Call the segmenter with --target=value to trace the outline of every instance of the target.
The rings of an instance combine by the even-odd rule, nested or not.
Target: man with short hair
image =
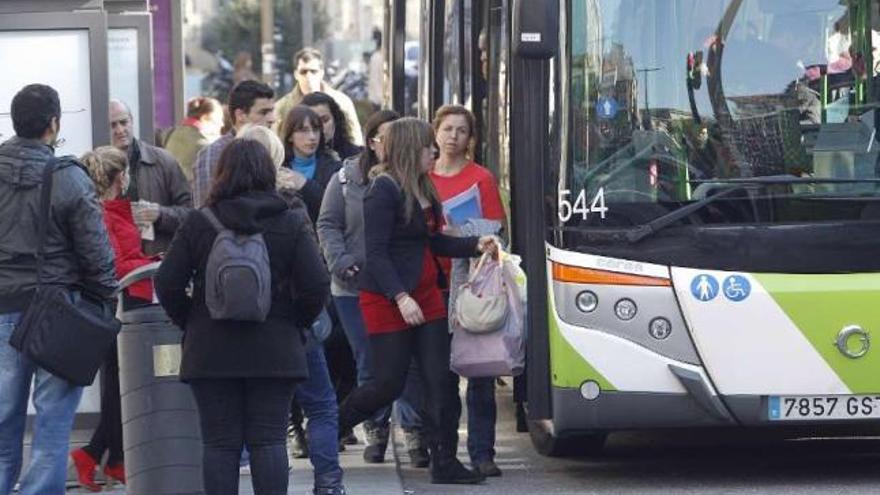
[[[163,253],[170,244],[175,232],[191,209],[192,201],[188,182],[177,160],[167,151],[139,140],[134,135],[133,116],[128,106],[123,101],[111,100],[109,108],[112,145],[127,154],[129,163],[128,175],[129,185],[123,196],[131,201],[134,218],[141,231],[143,242],[143,250],[148,256]]]
[[[25,87],[14,96],[11,106],[11,117],[16,135],[0,146],[0,243],[0,393],[0,495],[10,494],[20,475],[28,400],[33,382],[33,401],[37,411],[33,431],[31,460],[20,481],[20,495],[63,494],[65,489],[70,434],[83,389],[39,367],[9,344],[9,340],[38,283],[33,252],[37,249],[40,205],[44,169],[53,158],[60,127],[61,109],[58,93],[49,86],[33,84]],[[115,276],[113,254],[94,185],[81,164],[70,156],[57,161],[54,171],[45,244],[46,258],[42,273],[43,283],[67,286],[83,286],[99,297],[111,299],[118,286]]]
[[[274,91],[267,84],[254,80],[245,80],[236,85],[230,92],[228,100],[228,110],[233,123],[231,131],[221,137],[213,143],[199,151],[193,169],[192,195],[195,208],[200,208],[206,204],[213,182],[213,174],[221,153],[228,143],[233,140],[237,131],[247,124],[261,125],[270,128],[275,124],[274,101]]]
[[[320,51],[310,47],[306,47],[297,52],[293,57],[294,75],[297,84],[292,91],[276,102],[276,116],[277,120],[275,130],[279,132],[284,120],[289,112],[300,103],[305,95],[313,92],[320,91],[332,97],[340,107],[348,122],[354,144],[364,146],[362,132],[355,107],[351,99],[343,93],[335,89],[324,80],[325,72],[323,56]]]

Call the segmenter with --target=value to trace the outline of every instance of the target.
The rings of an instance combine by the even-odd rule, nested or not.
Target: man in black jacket
[[[34,386],[33,401],[37,409],[30,464],[20,480],[20,494],[64,493],[69,439],[73,421],[83,390],[37,366],[9,345],[8,341],[37,284],[34,254],[37,247],[38,218],[43,169],[54,155],[54,145],[58,139],[61,113],[58,93],[49,86],[32,84],[19,91],[12,100],[11,114],[16,136],[0,145],[0,398],[0,495],[10,494],[21,470],[24,431],[32,379]],[[54,171],[49,222],[45,244],[46,258],[43,269],[43,283],[85,287],[95,294],[110,299],[117,287],[112,251],[93,183],[81,165],[72,158],[63,158]]]

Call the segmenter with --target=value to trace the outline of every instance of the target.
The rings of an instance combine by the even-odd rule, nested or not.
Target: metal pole
[[[262,77],[264,82],[274,87],[275,79],[275,64],[274,41],[274,12],[272,0],[261,0],[261,44],[262,66]]]
[[[301,8],[302,26],[302,38],[303,46],[312,46],[314,42],[314,17],[313,0],[302,0]]]

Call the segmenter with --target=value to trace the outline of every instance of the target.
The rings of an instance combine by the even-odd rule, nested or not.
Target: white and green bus
[[[880,325],[880,145],[876,131],[880,125],[880,0],[408,0],[389,3],[388,39],[392,74],[406,37],[420,41],[419,101],[405,102],[400,88],[389,88],[395,107],[427,117],[442,102],[469,104],[483,123],[481,160],[493,169],[510,196],[512,241],[529,274],[528,418],[535,445],[548,455],[598,451],[610,431],[708,427],[765,428],[797,434],[852,434],[880,427],[880,350],[870,344]]]

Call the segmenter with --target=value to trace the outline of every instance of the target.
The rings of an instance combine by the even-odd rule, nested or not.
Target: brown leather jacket
[[[153,255],[165,252],[177,230],[192,209],[192,201],[189,185],[179,164],[169,152],[138,140],[137,144],[140,152],[140,161],[135,167],[137,171],[137,195],[138,199],[160,204],[160,217],[154,225],[155,233],[155,241],[144,241],[144,254]]]

